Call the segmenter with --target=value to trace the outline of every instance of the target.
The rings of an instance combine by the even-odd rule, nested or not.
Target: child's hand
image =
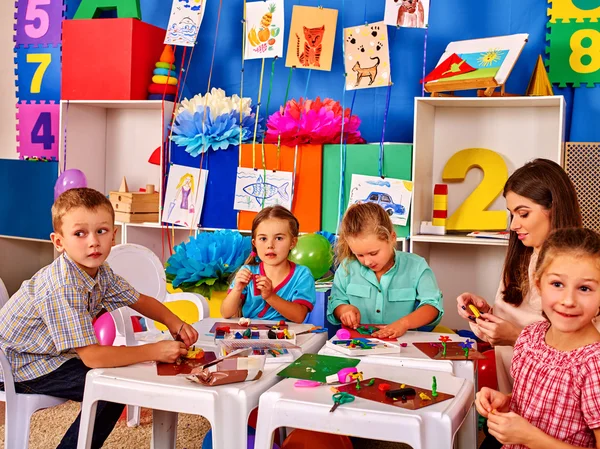
[[[263,299],[266,300],[273,294],[273,286],[271,280],[266,276],[260,276],[255,279],[257,287],[260,291]]]
[[[339,317],[339,319],[344,326],[349,327],[355,330],[360,324],[361,317],[359,309],[354,306],[350,305],[343,305],[344,309],[343,310]]]
[[[252,273],[246,268],[241,268],[237,273],[235,277],[234,284],[234,288],[240,292],[248,285],[252,278]]]
[[[487,419],[490,415],[493,409],[501,412],[509,412],[510,396],[507,395],[496,390],[491,389],[487,387],[483,387],[476,395],[475,404],[478,412]]]
[[[408,331],[408,327],[404,324],[404,320],[400,319],[395,322],[388,325],[373,333],[371,336],[375,338],[395,338],[399,337],[403,335]]]
[[[491,310],[491,306],[481,297],[471,293],[466,292],[457,297],[457,305],[458,313],[462,318],[469,319],[475,323],[475,318],[468,307],[469,304],[473,304],[481,313],[487,313]]]
[[[489,433],[497,439],[501,443],[505,445],[519,445],[530,446],[532,438],[538,429],[521,416],[513,412],[504,413],[494,411],[489,414],[487,422]]]
[[[155,348],[155,353],[153,358],[158,362],[169,363],[175,363],[178,358],[187,354],[187,350],[185,345],[183,342],[175,341],[161,341],[153,344]]]
[[[179,322],[169,328],[169,330],[174,339],[177,341],[183,342],[188,348],[197,342],[198,336],[198,332],[190,325],[179,320]]]

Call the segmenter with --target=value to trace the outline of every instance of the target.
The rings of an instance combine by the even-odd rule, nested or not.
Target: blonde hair
[[[297,238],[299,234],[299,223],[296,217],[287,209],[279,205],[267,207],[258,212],[253,220],[252,227],[252,240],[254,240],[256,236],[256,230],[260,223],[271,218],[284,220],[288,222],[290,234],[291,234],[293,238]],[[256,248],[253,242],[252,244],[252,251],[244,263],[246,265],[257,265],[256,256]]]
[[[185,183],[186,179],[190,179],[190,186],[192,196],[194,193],[194,182],[193,175],[188,173],[187,173],[181,177],[179,182],[176,187],[176,189],[178,189],[182,187]]]
[[[373,234],[377,236],[379,240],[389,242],[393,249],[395,249],[394,228],[390,218],[386,211],[380,205],[370,202],[353,204],[349,207],[344,215],[339,229],[337,242],[335,246],[336,260],[336,265],[340,265],[345,261],[356,260],[356,257],[349,247],[347,239],[355,237],[361,234]]]
[[[72,209],[82,207],[90,211],[95,211],[99,208],[103,208],[111,214],[112,220],[114,223],[115,216],[113,207],[107,197],[100,192],[90,188],[74,188],[66,191],[59,196],[54,203],[51,210],[53,229],[56,232],[61,232],[62,222],[63,217]]]
[[[562,228],[551,233],[542,246],[537,260],[535,276],[535,280],[538,285],[541,278],[555,258],[562,255],[578,257],[589,257],[595,260],[596,264],[600,267],[600,234],[592,230],[583,228]]]

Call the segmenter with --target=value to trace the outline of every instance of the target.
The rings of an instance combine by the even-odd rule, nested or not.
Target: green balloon
[[[296,247],[290,252],[289,260],[297,264],[307,266],[315,279],[320,279],[329,269],[333,262],[333,252],[330,243],[324,236],[317,234],[306,234],[299,237]]]

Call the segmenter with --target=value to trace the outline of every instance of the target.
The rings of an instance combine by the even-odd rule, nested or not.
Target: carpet
[[[68,402],[59,406],[35,413],[32,418],[31,425],[29,449],[47,449],[56,447],[66,431],[79,412],[79,403]],[[142,409],[141,426],[134,428],[127,427],[125,419],[121,419],[105,443],[102,449],[124,449],[150,447],[152,425],[152,412],[148,409]],[[209,422],[202,417],[195,415],[179,414],[177,438],[177,449],[201,449],[204,437],[210,426]],[[359,439],[354,444],[354,449],[410,449],[410,446],[402,444]],[[0,403],[0,447],[4,447],[4,403]]]

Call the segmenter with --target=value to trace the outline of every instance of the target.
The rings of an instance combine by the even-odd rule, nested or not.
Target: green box
[[[323,182],[322,215],[322,230],[336,234],[338,221],[339,205],[339,188],[341,180],[341,145],[337,144],[324,145],[323,154]],[[345,208],[347,207],[352,179],[352,174],[357,174],[375,176],[379,175],[379,158],[380,144],[366,144],[364,145],[347,145],[346,151],[345,182]],[[384,176],[393,178],[412,181],[412,144],[385,143],[384,148]],[[410,210],[409,218],[406,226],[395,226],[398,237],[409,237]]]

